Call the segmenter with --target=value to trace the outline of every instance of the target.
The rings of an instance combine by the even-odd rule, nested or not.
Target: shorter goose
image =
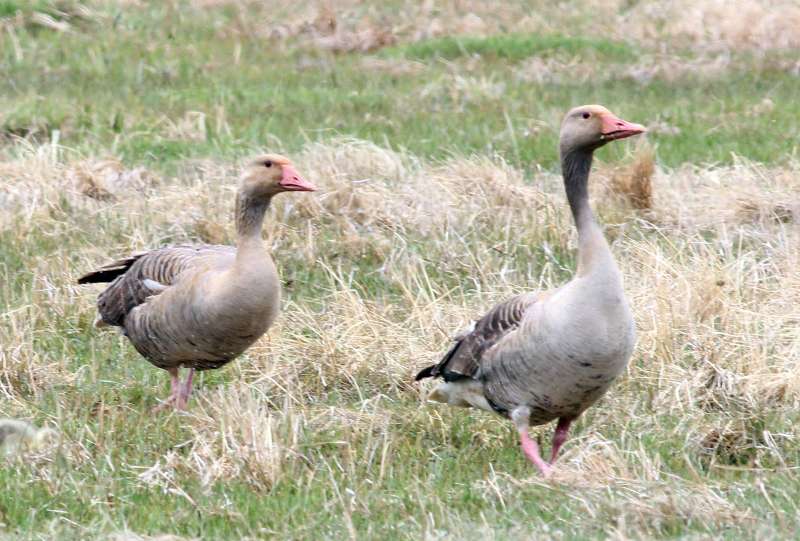
[[[438,364],[424,368],[415,380],[431,377],[444,379],[428,398],[455,406],[470,406],[496,412],[510,419],[518,430],[524,455],[546,476],[566,439],[570,424],[605,393],[615,378],[624,370],[634,348],[635,332],[632,316],[623,289],[621,276],[608,245],[589,205],[587,185],[594,151],[611,141],[643,133],[645,128],[618,118],[601,105],[589,105],[571,109],[564,118],[560,134],[560,156],[566,195],[578,232],[578,269],[572,280],[554,291],[522,294],[496,306],[455,339],[455,344]],[[553,440],[550,465],[542,459],[537,444],[528,435],[528,426],[543,424],[558,418]]]
[[[167,370],[171,376],[171,396],[156,409],[171,405],[178,409],[185,408],[191,389],[194,371],[219,368],[237,357],[267,331],[279,312],[280,288],[276,268],[261,239],[263,219],[273,197],[286,191],[315,191],[315,187],[300,176],[287,158],[277,155],[264,155],[252,161],[242,175],[236,202],[237,246],[203,245],[196,246],[182,245],[138,253],[80,277],[79,284],[111,282],[98,298],[98,327],[109,325],[120,327],[139,353],[155,366]],[[181,366],[189,369],[186,380],[181,384],[178,373]]]

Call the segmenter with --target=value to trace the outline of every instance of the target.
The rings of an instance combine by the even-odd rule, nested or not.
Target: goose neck
[[[572,150],[567,152],[562,152],[562,170],[566,194],[578,233],[578,257],[577,276],[585,276],[591,273],[610,271],[613,275],[617,273],[610,250],[601,228],[597,223],[589,203],[588,186],[588,180],[592,163],[592,150]]]
[[[255,244],[258,245],[262,244],[261,237],[261,232],[263,225],[265,214],[270,205],[270,198],[257,198],[241,193],[237,196],[236,209],[236,221],[237,243],[239,248]]]
[[[567,198],[575,223],[579,233],[595,221],[589,204],[588,187],[588,180],[592,164],[593,154],[591,150],[572,149],[562,152],[561,164],[564,183]]]

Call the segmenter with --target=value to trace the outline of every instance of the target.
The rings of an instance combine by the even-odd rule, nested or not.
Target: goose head
[[[256,199],[269,198],[281,192],[294,191],[315,191],[316,187],[311,183],[303,178],[296,170],[288,158],[275,154],[265,154],[250,161],[243,174],[240,188],[243,193]]]
[[[565,116],[561,126],[560,137],[560,146],[562,155],[574,150],[593,151],[613,140],[622,139],[646,132],[646,128],[641,125],[623,120],[601,105],[585,105],[571,109]]]

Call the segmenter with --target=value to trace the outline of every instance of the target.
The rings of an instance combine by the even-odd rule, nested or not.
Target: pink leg
[[[552,452],[550,464],[553,464],[556,460],[560,449],[567,439],[568,432],[572,421],[572,419],[560,418],[554,433],[552,447]]]
[[[162,410],[176,402],[178,400],[180,393],[179,372],[179,368],[170,368],[168,371],[171,377],[171,392],[168,398],[153,409],[153,412],[157,412]]]
[[[180,385],[178,398],[176,402],[176,409],[182,410],[185,409],[192,389],[192,383],[193,377],[195,370],[194,368],[190,368],[186,379],[184,383]]]
[[[520,429],[519,432],[521,440],[521,446],[524,453],[530,462],[537,466],[544,478],[549,477],[553,469],[541,458],[538,446],[529,436],[526,429]]]

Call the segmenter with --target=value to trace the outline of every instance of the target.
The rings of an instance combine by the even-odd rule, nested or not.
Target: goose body
[[[265,213],[273,196],[283,191],[312,191],[314,187],[298,175],[289,161],[281,156],[269,155],[253,161],[245,173],[237,197],[237,246],[202,245],[198,246],[180,245],[139,253],[105,266],[80,278],[79,283],[112,282],[98,297],[98,326],[118,326],[140,354],[157,367],[168,370],[172,377],[172,395],[165,404],[173,403],[180,408],[184,407],[190,391],[194,371],[219,368],[236,358],[265,333],[278,315],[280,303],[280,287],[276,268],[261,239],[261,229]],[[190,368],[187,380],[182,384],[177,380],[180,367]]]
[[[587,185],[593,151],[609,141],[644,132],[641,126],[622,121],[601,106],[583,106],[569,111],[562,125],[560,150],[567,197],[578,229],[578,267],[575,277],[560,288],[547,292],[522,294],[497,305],[465,332],[456,337],[455,344],[439,363],[421,371],[416,378],[438,377],[444,380],[430,395],[430,399],[458,406],[470,406],[497,412],[513,421],[519,432],[524,453],[545,475],[550,473],[550,465],[541,459],[537,445],[528,437],[527,428],[559,419],[553,442],[552,463],[565,440],[570,424],[606,392],[614,380],[626,367],[635,343],[635,330],[631,311],[623,290],[622,278],[608,245],[589,207]]]
[[[280,289],[275,265],[265,252],[260,260],[250,261],[246,275],[236,270],[236,249],[226,246],[176,246],[148,252],[135,260],[127,271],[101,294],[98,304],[102,319],[128,304],[133,305],[119,322],[134,347],[153,364],[164,369],[185,366],[201,370],[219,368],[242,353],[270,327],[277,315],[280,302]],[[138,296],[129,300],[120,298],[138,288]]]

